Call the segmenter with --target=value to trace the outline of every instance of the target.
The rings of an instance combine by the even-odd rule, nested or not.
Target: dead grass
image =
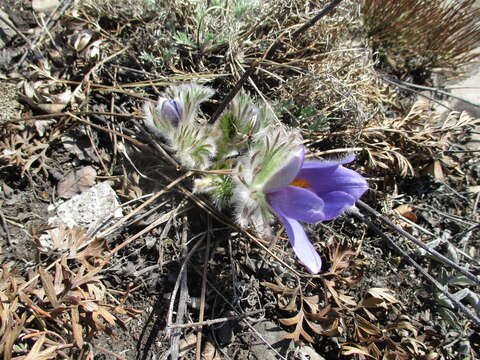
[[[479,53],[474,51],[480,44],[480,9],[476,8],[474,0],[461,1],[439,0],[432,1],[426,0],[417,1],[413,0],[399,1],[377,0],[364,0],[362,4],[362,11],[365,27],[372,46],[379,54],[381,58],[396,70],[404,74],[429,71],[435,68],[448,68],[452,70],[457,70],[462,66],[478,59]]]

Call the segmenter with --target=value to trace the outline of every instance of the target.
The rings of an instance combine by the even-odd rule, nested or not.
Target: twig
[[[2,18],[4,17],[0,15],[0,22],[4,22],[3,23],[10,28],[18,35],[31,47],[32,47],[32,44],[28,38],[22,33],[17,29],[15,25],[6,19]]]
[[[335,149],[317,152],[309,154],[306,155],[306,158],[310,158],[320,156],[329,154],[342,153],[352,153],[358,151],[363,151],[364,149],[365,148],[357,147],[352,147],[354,148],[349,148]]]
[[[206,245],[205,254],[204,264],[202,278],[202,286],[200,300],[199,323],[203,322],[204,317],[205,305],[206,283],[207,277],[208,263],[210,255],[210,247],[211,229],[212,225],[210,216],[208,216],[207,233],[207,241]],[[202,327],[201,325],[197,332],[196,355],[196,360],[201,360],[201,353],[202,331]]]
[[[411,92],[417,95],[425,98],[447,109],[451,111],[455,110],[454,109],[436,100],[431,97],[424,94],[409,87],[388,79],[389,78],[383,78],[383,80],[400,88]]]
[[[177,328],[181,328],[183,329],[196,327],[209,326],[216,324],[222,323],[233,320],[239,320],[262,312],[265,310],[256,310],[254,311],[249,312],[242,314],[234,315],[227,317],[220,318],[202,321],[184,324],[173,324],[169,327],[173,329]]]
[[[160,191],[158,192],[145,202],[138,207],[133,211],[108,228],[98,235],[98,237],[103,237],[107,235],[111,231],[126,221],[155,200],[156,199],[163,194],[185,179],[192,175],[192,172],[187,172],[178,178],[172,181]]]
[[[93,347],[98,350],[102,352],[107,355],[111,356],[118,360],[125,360],[127,359],[123,357],[119,355],[118,355],[111,351],[103,347],[94,344]]]
[[[435,250],[430,248],[422,242],[417,239],[407,232],[396,225],[390,220],[360,200],[356,203],[362,208],[377,218],[381,220],[391,228],[429,253],[439,260],[443,263],[450,266],[464,275],[469,279],[478,284],[480,284],[480,279],[463,268],[456,263],[447,258]]]
[[[219,105],[209,121],[211,123],[215,122],[242,87],[247,80],[254,72],[263,59],[269,59],[281,45],[281,40],[277,39],[267,51],[263,57],[254,61],[245,72],[235,85],[235,86],[225,98],[221,104]],[[325,8],[320,11],[311,19],[293,33],[291,37],[294,40],[335,8],[342,0],[332,0]]]
[[[389,82],[392,82],[419,89],[432,91],[452,98],[456,99],[460,101],[476,107],[480,107],[480,104],[476,103],[470,101],[442,90],[441,89],[425,86],[418,85],[414,84],[404,81],[401,80],[388,77],[384,77],[383,79]]]
[[[374,224],[370,221],[362,214],[358,211],[352,211],[351,214],[368,225],[371,229],[386,241],[409,262],[413,266],[429,281],[441,292],[460,310],[471,320],[478,325],[480,325],[480,320],[477,316],[458,300],[447,291],[442,284],[441,284],[436,280],[429,274],[411,257],[399,246],[391,239],[387,236]]]
[[[166,336],[169,337],[171,333],[171,329],[173,314],[174,300],[181,284],[177,281],[175,285],[171,295],[171,299],[167,315]],[[197,235],[190,240],[196,240],[194,239],[201,237],[185,257],[181,267],[179,271],[179,276],[185,269],[190,258],[200,245],[203,241],[205,237],[205,233]]]
[[[475,153],[480,152],[480,150],[447,150],[443,151],[444,154],[448,154],[461,153]]]
[[[3,227],[6,234],[7,240],[7,244],[8,246],[12,246],[11,236],[10,233],[7,222],[4,215],[2,211],[0,209],[0,219]]]
[[[182,258],[185,260],[181,271],[178,275],[177,281],[175,285],[180,284],[180,291],[175,322],[177,324],[181,324],[183,323],[187,306],[188,294],[187,273],[186,269],[188,251],[187,243],[188,235],[188,221],[185,216],[183,219],[183,227],[181,239]],[[177,360],[179,355],[179,344],[180,336],[182,333],[180,329],[176,329],[171,335],[170,340],[170,346],[171,360]],[[175,301],[176,294],[172,294],[169,309],[174,309],[172,305]]]

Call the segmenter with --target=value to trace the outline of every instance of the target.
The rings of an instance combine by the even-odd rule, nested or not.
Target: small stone
[[[65,202],[63,202],[54,209],[56,216],[49,218],[49,224],[56,226],[66,226],[70,228],[77,226],[84,228],[90,231],[110,218],[109,224],[115,220],[123,216],[121,208],[115,192],[107,182],[102,182]]]
[[[56,9],[59,4],[59,0],[32,0],[32,9],[38,13],[44,12],[42,13],[49,12],[50,12]]]

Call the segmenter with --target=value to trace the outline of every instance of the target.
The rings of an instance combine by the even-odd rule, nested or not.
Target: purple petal
[[[181,118],[181,107],[177,100],[164,100],[160,107],[161,114],[173,124],[174,126],[178,126],[179,122]]]
[[[339,165],[342,165],[350,163],[355,160],[355,155],[353,154],[340,159],[334,160],[316,160],[304,162],[302,169],[309,169],[316,168],[314,169],[324,168],[335,167]]]
[[[304,150],[303,145],[288,161],[284,166],[271,176],[264,186],[264,192],[269,193],[277,191],[289,185],[296,177],[302,166],[304,158]]]
[[[324,200],[325,204],[324,210],[325,216],[324,220],[331,220],[341,215],[345,209],[354,205],[356,200],[354,197],[347,193],[342,191],[335,191],[322,195],[322,199]]]
[[[339,191],[347,193],[357,201],[369,187],[365,179],[358,173],[350,169],[345,168],[337,163],[337,164],[331,163],[327,166],[320,163],[316,165],[309,164],[309,166],[301,169],[297,177],[299,179],[305,180],[309,183],[311,188],[317,195],[323,199],[326,194],[333,192]]]
[[[277,212],[279,211],[287,217],[309,223],[315,223],[325,219],[324,212],[324,201],[311,191],[303,188],[292,186],[288,186],[273,193],[267,194],[267,198],[270,204]]]
[[[315,274],[320,272],[322,264],[321,258],[308,238],[303,228],[299,222],[291,218],[287,217],[279,211],[277,209],[277,214],[284,225],[286,229],[290,243],[299,261],[307,268],[310,273]]]

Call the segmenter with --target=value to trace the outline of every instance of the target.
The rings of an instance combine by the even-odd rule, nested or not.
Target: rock
[[[38,13],[44,12],[50,12],[56,9],[60,3],[59,0],[32,0],[32,9]]]
[[[78,226],[87,229],[88,232],[111,217],[110,222],[123,216],[122,210],[116,195],[114,191],[107,182],[102,182],[65,202],[63,202],[54,209],[56,215],[52,217],[48,221],[50,225],[59,226],[63,225],[71,228]]]
[[[255,324],[253,327],[270,346],[283,356],[287,354],[288,350],[293,348],[293,342],[289,339],[285,339],[285,335],[289,334],[272,321],[264,321]],[[262,340],[254,334],[252,334],[253,338],[251,349],[252,354],[259,360],[275,360],[278,358],[273,350]]]

